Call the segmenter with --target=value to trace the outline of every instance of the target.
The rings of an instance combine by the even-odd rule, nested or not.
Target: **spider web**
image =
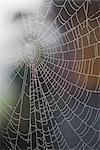
[[[83,1],[71,0],[64,0],[60,1],[54,0],[41,2],[41,7],[39,8],[30,9],[21,13],[25,31],[25,37],[20,36],[16,41],[16,46],[21,56],[22,60],[16,62],[15,67],[12,71],[8,73],[9,83],[5,91],[12,87],[17,86],[15,89],[17,94],[16,98],[13,98],[13,104],[8,99],[5,93],[3,104],[5,109],[2,110],[2,115],[6,122],[2,126],[2,137],[3,149],[24,150],[45,150],[49,149],[54,150],[98,150],[100,147],[100,137],[99,133],[100,127],[100,77],[100,39],[99,34],[100,20],[99,1],[81,0]],[[26,45],[28,42],[29,45],[34,43],[36,50],[35,52],[37,57],[32,59],[33,51],[27,53]],[[34,16],[34,9],[36,13]]]

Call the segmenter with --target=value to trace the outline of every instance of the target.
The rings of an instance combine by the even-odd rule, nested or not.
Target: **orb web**
[[[100,147],[100,137],[99,133],[100,127],[100,65],[100,39],[99,35],[100,31],[100,18],[99,1],[87,0],[77,1],[79,0],[64,0],[60,1],[54,0],[41,2],[41,8],[37,9],[35,16],[32,9],[22,12],[22,19],[26,33],[26,40],[21,36],[16,42],[16,46],[20,51],[20,55],[24,55],[23,59],[16,63],[15,68],[8,74],[9,82],[8,88],[11,87],[17,86],[17,95],[15,99],[13,99],[13,104],[6,100],[7,98],[5,93],[3,104],[5,106],[2,112],[2,116],[5,118],[6,122],[2,127],[2,140],[4,148],[14,150],[48,150],[46,149],[55,150],[98,150]],[[27,17],[25,17],[25,13],[28,13]],[[15,82],[19,82],[18,86]]]

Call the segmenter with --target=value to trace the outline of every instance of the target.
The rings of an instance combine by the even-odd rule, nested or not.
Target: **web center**
[[[32,44],[26,44],[25,49],[26,53],[25,51],[27,59],[32,63],[35,63],[37,61],[38,57],[38,50],[36,45]]]

